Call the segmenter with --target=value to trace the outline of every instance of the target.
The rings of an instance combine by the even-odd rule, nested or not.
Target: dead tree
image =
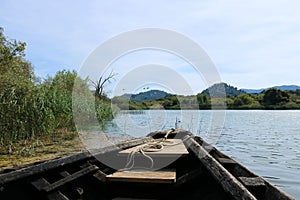
[[[109,75],[107,77],[101,76],[100,77],[97,82],[95,82],[91,80],[92,83],[95,88],[95,96],[100,98],[103,99],[105,95],[104,92],[104,88],[106,84],[107,83],[111,83],[112,79],[118,74],[114,73],[113,72],[112,70]]]

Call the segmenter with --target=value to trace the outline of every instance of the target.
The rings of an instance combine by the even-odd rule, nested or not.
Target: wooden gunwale
[[[176,182],[170,183],[162,193],[157,192],[151,193],[151,190],[147,190],[147,183],[140,185],[136,183],[125,184],[116,182],[111,184],[107,182],[107,175],[114,173],[115,170],[99,162],[95,157],[112,153],[114,155],[121,150],[126,149],[149,142],[154,138],[160,138],[170,131],[159,131],[150,133],[147,137],[135,139],[100,149],[96,149],[90,152],[84,152],[43,162],[14,169],[8,172],[0,172],[0,198],[3,191],[13,191],[20,188],[14,188],[14,184],[19,185],[32,183],[26,186],[38,200],[40,198],[54,199],[58,198],[65,199],[73,199],[69,196],[75,195],[79,199],[90,195],[91,199],[95,195],[104,195],[106,199],[113,199],[123,192],[119,192],[114,189],[114,184],[124,186],[123,190],[125,195],[127,189],[131,189],[132,185],[140,187],[139,191],[132,192],[132,196],[139,198],[144,194],[143,198],[151,198],[161,194],[163,198],[170,191],[174,192],[172,198],[176,198],[179,193],[176,193],[180,188],[193,187],[190,191],[196,192],[204,188],[197,188],[193,181],[201,180],[201,177],[209,177],[212,183],[220,186],[222,190],[221,194],[226,193],[230,199],[281,199],[292,200],[294,198],[285,192],[270,183],[266,180],[252,172],[235,160],[221,152],[216,148],[205,142],[201,137],[195,136],[191,133],[187,131],[177,129],[169,134],[169,138],[182,139],[190,155],[181,158],[179,172],[176,176]],[[61,179],[53,181],[49,180],[48,171],[55,175]],[[184,167],[184,163],[191,164],[198,163],[194,166],[180,171],[180,167]],[[65,188],[73,188],[74,186],[77,192],[68,192]],[[151,187],[162,189],[154,183],[150,183]],[[84,190],[92,192],[91,194],[82,193]],[[191,163],[186,162],[192,158]],[[176,165],[171,165],[178,170]],[[29,188],[31,187],[35,187],[35,190]],[[190,194],[191,197],[196,194]],[[35,194],[40,191],[40,194]]]

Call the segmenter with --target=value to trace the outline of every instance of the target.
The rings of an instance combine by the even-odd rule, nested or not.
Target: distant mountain
[[[241,94],[245,94],[246,92],[242,90],[240,90],[235,87],[229,85],[225,83],[217,83],[208,88],[204,90],[203,90],[201,94],[205,94],[209,95],[213,97],[220,97],[224,96],[224,92],[225,92],[225,96],[235,96]]]
[[[284,85],[280,86],[275,86],[275,88],[282,90],[295,90],[300,89],[300,86],[294,85]]]
[[[155,100],[163,98],[167,96],[172,95],[168,93],[163,91],[157,90],[151,90],[149,91],[143,92],[136,94],[129,94],[127,93],[120,96],[120,97],[124,98],[129,99],[132,101],[139,102]]]
[[[238,89],[226,83],[217,83],[202,91],[201,94],[206,94],[213,97],[220,97],[224,96],[224,90],[226,96],[236,96],[241,94],[250,93],[259,93],[269,88],[253,89]],[[120,96],[120,97],[125,99],[129,99],[134,102],[139,102],[156,100],[164,98],[164,97],[172,95],[172,94],[163,91],[157,90],[152,90],[144,92],[143,92],[136,94],[130,94],[126,93]],[[280,86],[275,86],[275,88],[283,90],[293,90],[300,89],[300,86],[294,85],[284,85]]]
[[[251,94],[260,93],[266,89],[240,89],[246,92],[247,93]]]
[[[282,90],[295,90],[300,89],[300,86],[294,85],[283,85],[281,86],[274,86],[274,88],[276,88]],[[269,87],[269,88],[253,89],[240,89],[246,92],[247,93],[261,93],[261,92],[270,88],[273,88],[273,87]]]
[[[121,98],[130,99],[133,94],[126,93],[120,96]]]

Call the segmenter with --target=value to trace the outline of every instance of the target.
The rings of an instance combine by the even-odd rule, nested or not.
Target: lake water
[[[178,110],[174,111],[168,110],[149,110],[147,111],[124,111],[117,115],[113,121],[113,125],[109,126],[107,132],[114,135],[124,135],[130,137],[138,137],[143,136],[151,131],[167,129],[177,127],[192,131],[195,134],[199,135],[213,144],[220,150],[238,161],[257,174],[262,176],[274,184],[300,200],[300,111],[276,111],[254,110],[239,111],[235,110],[219,111],[206,110],[200,111],[193,110],[183,111]]]

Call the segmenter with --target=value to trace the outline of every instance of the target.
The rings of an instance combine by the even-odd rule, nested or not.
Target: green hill
[[[203,90],[201,94],[206,94],[212,97],[232,96],[236,96],[241,94],[245,94],[246,92],[242,90],[240,90],[235,87],[231,86],[226,83],[217,83],[208,88],[204,90]]]
[[[168,93],[163,91],[157,90],[151,90],[149,91],[143,92],[136,94],[124,94],[121,96],[119,96],[126,99],[130,99],[133,102],[138,102],[149,101],[161,99],[167,96],[168,96],[172,95]]]

